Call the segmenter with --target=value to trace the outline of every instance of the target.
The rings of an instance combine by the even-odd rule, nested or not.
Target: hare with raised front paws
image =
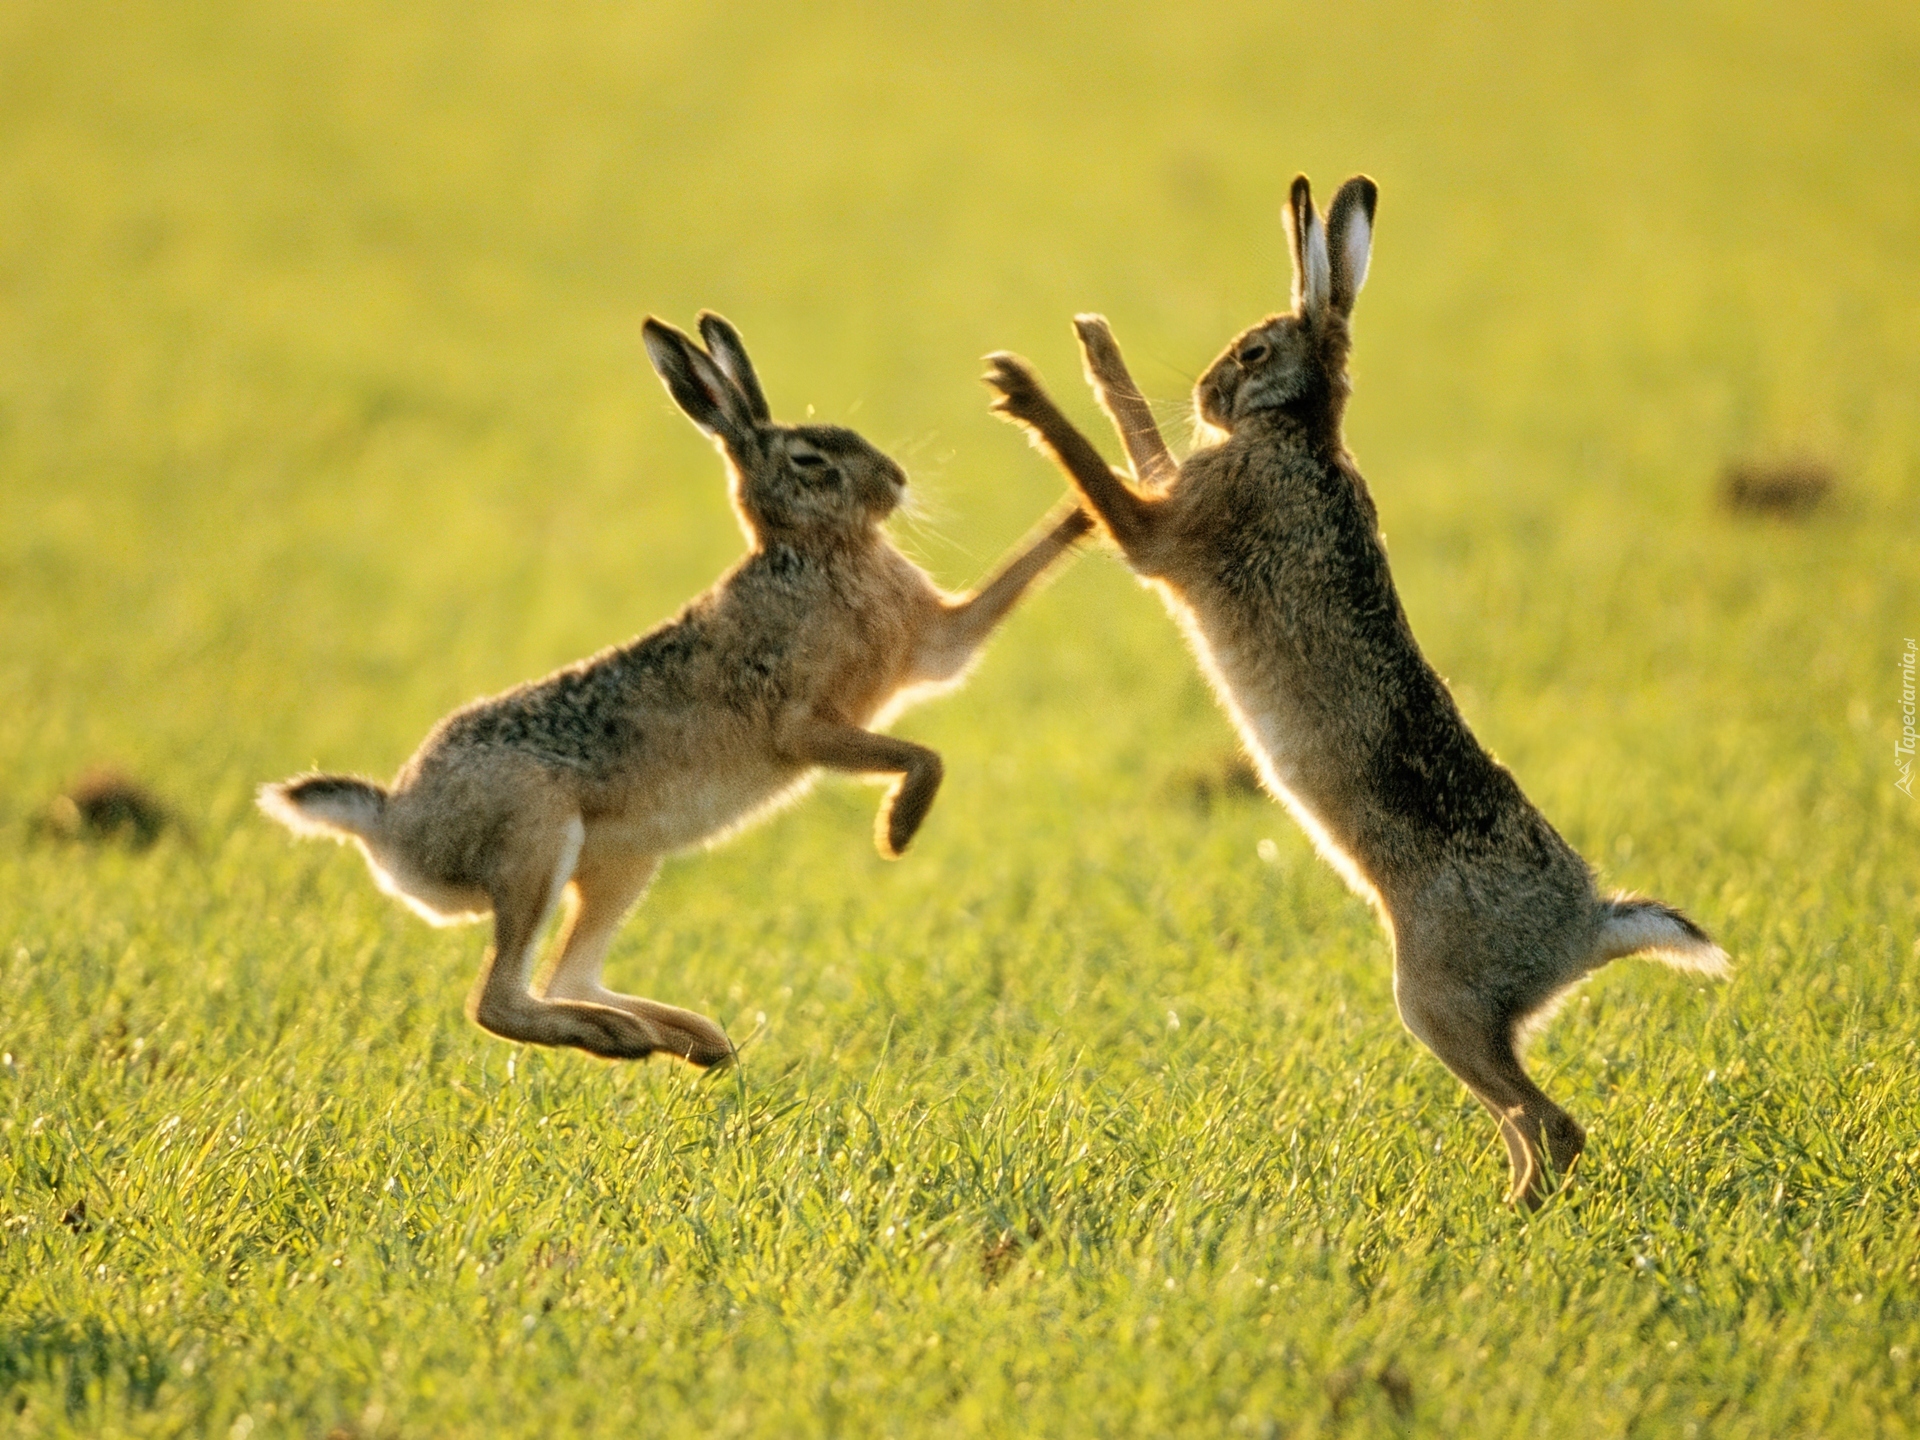
[[[705,1067],[733,1057],[723,1029],[699,1014],[604,988],[601,967],[612,936],[667,854],[723,837],[800,792],[818,768],[895,777],[878,814],[876,843],[889,859],[903,852],[928,813],[943,774],[934,750],[871,731],[925,690],[958,680],[984,640],[1030,585],[1091,526],[1077,507],[1055,515],[976,593],[948,597],[890,543],[881,526],[905,492],[902,468],[852,431],[832,425],[776,425],[737,332],[716,314],[701,315],[705,346],[652,317],[643,328],[648,354],[674,400],[722,450],[733,506],[750,543],[747,555],[675,618],[635,640],[447,716],[386,788],[357,777],[311,774],[262,788],[260,808],[295,831],[357,842],[381,885],[435,924],[494,916],[494,940],[467,1008],[473,1021],[508,1040],[577,1047],[608,1058],[641,1058],[659,1049]],[[536,980],[533,951],[546,919],[564,898],[568,913],[550,963]]]
[[[1005,354],[989,357],[996,410],[1023,426],[1063,469],[1135,571],[1163,594],[1265,780],[1343,877],[1381,912],[1395,949],[1395,997],[1403,1020],[1496,1116],[1512,1165],[1511,1201],[1536,1207],[1582,1151],[1585,1132],[1527,1076],[1516,1053],[1519,1039],[1578,977],[1617,957],[1644,952],[1682,969],[1724,975],[1727,956],[1682,913],[1650,899],[1597,895],[1591,871],[1477,741],[1414,639],[1390,575],[1371,497],[1342,440],[1351,308],[1367,273],[1377,188],[1358,176],[1339,189],[1323,224],[1303,176],[1294,180],[1287,215],[1294,267],[1293,311],[1268,317],[1237,336],[1196,383],[1195,408],[1209,440],[1176,464],[1101,317],[1076,319],[1089,381],[1120,435],[1137,485],[1115,473],[1059,412],[1024,362]]]

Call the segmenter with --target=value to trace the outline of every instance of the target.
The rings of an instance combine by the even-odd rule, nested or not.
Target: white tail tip
[[[262,812],[300,836],[326,836],[337,839],[372,836],[380,828],[386,797],[385,790],[366,781],[344,776],[310,775],[261,786],[256,801]]]
[[[1656,901],[1623,896],[1604,903],[1607,916],[1601,929],[1600,948],[1605,960],[1644,954],[1672,967],[1715,978],[1727,978],[1731,973],[1731,962],[1726,952],[1680,911]]]

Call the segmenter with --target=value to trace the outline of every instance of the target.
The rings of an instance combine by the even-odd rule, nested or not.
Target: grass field
[[[1909,4],[1607,7],[1162,5],[850,7],[208,3],[9,2],[0,29],[0,1431],[13,1436],[1016,1435],[1910,1436],[1920,1416],[1920,809],[1895,787],[1902,648],[1920,632],[1920,14]],[[390,774],[441,712],[655,624],[738,553],[716,460],[646,370],[639,320],[719,308],[746,332],[778,413],[851,422],[909,464],[920,509],[897,533],[946,584],[967,584],[1057,496],[1058,477],[986,411],[977,357],[1000,346],[1028,353],[1092,432],[1066,318],[1101,308],[1169,416],[1227,335],[1285,300],[1279,200],[1296,169],[1331,187],[1364,168],[1383,191],[1348,437],[1374,490],[1413,625],[1480,735],[1608,881],[1682,904],[1736,956],[1725,987],[1630,963],[1596,976],[1533,1049],[1536,1070],[1593,1134],[1569,1192],[1530,1219],[1499,1206],[1505,1163],[1491,1123],[1394,1018],[1386,940],[1276,806],[1220,785],[1234,742],[1155,599],[1093,552],[1015,617],[968,687],[898,725],[945,754],[948,785],[907,860],[872,855],[872,788],[840,781],[722,849],[673,862],[612,952],[613,982],[723,1018],[746,1060],[721,1078],[504,1045],[461,1017],[484,932],[430,930],[377,893],[350,852],[296,843],[251,811],[253,787],[311,765]],[[47,799],[96,762],[141,776],[186,822],[149,850],[53,842],[33,829]],[[1835,468],[1835,500],[1801,524],[1729,516],[1713,498],[1728,460],[1801,455]]]

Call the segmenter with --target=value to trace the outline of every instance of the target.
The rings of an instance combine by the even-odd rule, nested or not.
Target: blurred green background
[[[30,1433],[535,1433],[626,1424],[763,1433],[1391,1433],[1909,1433],[1916,1399],[1918,819],[1893,782],[1901,646],[1920,630],[1920,11],[1909,5],[1281,5],[94,4],[0,5],[0,943],[0,1398]],[[1224,783],[1233,740],[1156,601],[1095,553],[1015,616],[969,688],[901,721],[947,756],[949,782],[912,856],[889,868],[870,855],[868,788],[840,783],[715,854],[674,864],[614,949],[613,981],[716,1014],[754,1044],[733,1081],[513,1050],[460,1018],[481,933],[427,931],[375,892],[351,855],[293,843],[252,814],[254,786],[311,765],[389,775],[440,713],[657,623],[739,554],[716,459],[647,371],[638,324],[718,308],[744,330],[778,415],[851,423],[909,466],[916,508],[895,533],[947,585],[969,584],[1060,492],[1058,477],[985,410],[978,356],[1021,350],[1095,435],[1067,317],[1103,310],[1174,434],[1191,381],[1233,331],[1285,303],[1284,186],[1367,171],[1382,189],[1371,280],[1358,308],[1349,440],[1377,500],[1412,623],[1479,733],[1607,879],[1685,905],[1736,954],[1736,981],[1712,992],[1645,966],[1600,976],[1534,1053],[1596,1142],[1570,1201],[1527,1224],[1500,1213],[1493,1130],[1392,1016],[1385,940],[1277,809]],[[118,763],[171,803],[187,830],[143,854],[36,839],[33,819],[78,770]],[[1715,497],[1726,464],[1799,457],[1832,469],[1834,497],[1800,523],[1728,514]]]

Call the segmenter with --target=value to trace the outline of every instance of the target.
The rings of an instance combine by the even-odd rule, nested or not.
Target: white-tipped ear
[[[1373,219],[1377,203],[1377,186],[1368,176],[1355,176],[1345,183],[1336,194],[1326,214],[1332,248],[1332,305],[1343,313],[1350,313],[1356,298],[1366,279],[1370,257]]]
[[[1301,307],[1304,313],[1312,314],[1325,309],[1331,295],[1332,274],[1326,232],[1319,215],[1310,211],[1307,218],[1306,242],[1304,248],[1304,280]]]

